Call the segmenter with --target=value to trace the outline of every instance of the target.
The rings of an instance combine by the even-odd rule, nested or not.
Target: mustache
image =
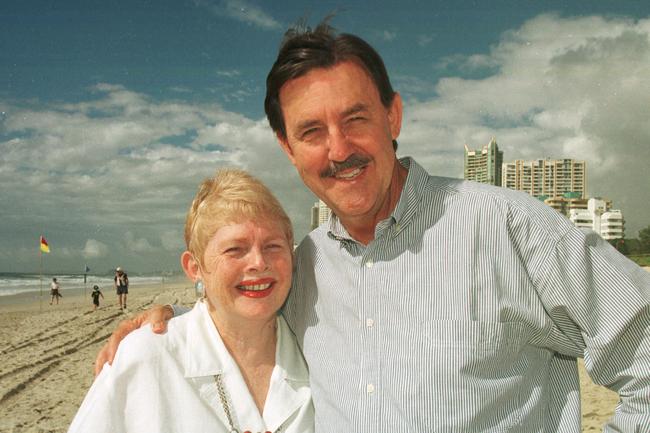
[[[332,177],[342,171],[352,168],[359,168],[365,166],[372,160],[368,157],[356,154],[352,154],[344,161],[340,162],[334,161],[330,161],[329,165],[327,168],[320,172],[320,177],[323,178],[328,177]]]

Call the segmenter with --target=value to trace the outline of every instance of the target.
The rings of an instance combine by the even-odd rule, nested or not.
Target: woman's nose
[[[264,270],[268,268],[268,262],[266,258],[262,249],[257,247],[251,249],[249,253],[249,260],[248,264],[249,268],[253,270],[260,271]]]

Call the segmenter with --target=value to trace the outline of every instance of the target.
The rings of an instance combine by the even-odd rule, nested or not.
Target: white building
[[[586,162],[569,159],[554,160],[548,159],[540,159],[531,161],[517,160],[502,164],[501,185],[507,188],[526,192],[535,197],[552,198],[563,196],[568,193],[574,198],[586,198]]]
[[[481,149],[477,150],[470,150],[465,143],[464,179],[493,185],[502,186],[501,178],[502,172],[503,152],[498,149],[496,140],[493,136],[489,143]]]
[[[331,214],[331,209],[321,200],[320,200],[314,204],[312,208],[311,219],[311,228],[312,230],[324,223],[327,222]]]
[[[611,202],[596,198],[592,198],[588,200],[587,209],[570,209],[569,219],[579,228],[587,228],[592,230],[599,234],[604,240],[620,239],[624,239],[624,220],[621,210],[611,209]]]

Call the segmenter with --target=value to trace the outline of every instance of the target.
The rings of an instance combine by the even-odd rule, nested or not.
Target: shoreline
[[[39,308],[40,304],[49,307],[49,303],[51,299],[49,283],[47,287],[43,286],[42,297],[40,290],[33,290],[20,293],[5,295],[0,296],[0,312],[17,310],[32,311]],[[168,289],[185,283],[190,284],[185,276],[176,276],[162,280],[160,284],[148,283],[131,283],[129,286],[129,295],[135,291],[143,289],[147,291],[154,288],[164,291]],[[89,305],[93,305],[90,296],[94,284],[88,284],[87,288],[63,288],[59,291],[63,296],[60,300],[60,306],[65,302],[71,302],[80,303],[86,297]],[[105,298],[112,295],[116,296],[114,287],[112,285],[105,287],[99,287]],[[102,300],[100,297],[100,306]]]

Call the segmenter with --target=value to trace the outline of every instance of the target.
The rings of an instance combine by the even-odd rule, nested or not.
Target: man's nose
[[[353,153],[353,147],[347,135],[339,128],[331,128],[329,132],[328,141],[328,159],[331,161],[343,162]]]

